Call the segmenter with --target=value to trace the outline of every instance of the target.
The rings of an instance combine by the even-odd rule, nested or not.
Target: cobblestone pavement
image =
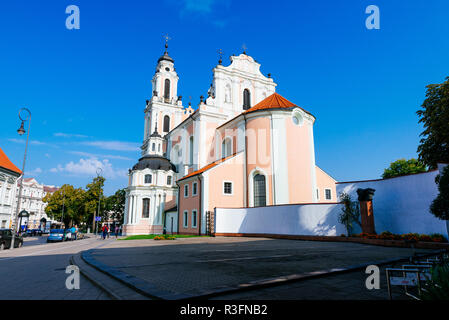
[[[176,294],[199,295],[225,287],[233,287],[254,281],[308,272],[347,267],[386,260],[408,257],[412,254],[412,249],[373,246],[351,243],[340,243],[286,240],[259,238],[240,238],[219,237],[215,238],[186,238],[173,241],[131,240],[110,242],[103,247],[92,251],[92,257],[100,262],[145,281],[162,290]],[[386,291],[365,292],[364,282],[367,276],[360,271],[350,274],[342,274],[331,277],[297,282],[274,288],[269,288],[227,296],[231,299],[248,299],[252,297],[259,299],[331,299],[335,297],[339,299],[387,299]],[[417,253],[431,252],[428,250],[416,250]]]
[[[47,244],[41,242],[46,240],[45,236],[39,239],[28,238],[24,243],[24,247],[17,249],[0,251],[0,283],[3,289],[0,293],[0,300],[12,300],[21,299],[30,300],[40,299],[49,300],[80,300],[87,299],[91,300],[100,299],[109,299],[107,295],[100,289],[96,287],[84,277],[80,277],[80,290],[68,290],[65,286],[65,282],[68,275],[64,273],[67,266],[68,266],[70,257],[75,253],[102,245],[106,244],[109,240],[103,241],[96,239],[88,239],[69,242]]]

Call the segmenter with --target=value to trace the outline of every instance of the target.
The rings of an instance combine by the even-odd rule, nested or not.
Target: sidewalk
[[[254,297],[292,299],[382,299],[385,293],[375,292],[368,292],[364,285],[366,278],[363,273],[367,265],[391,263],[399,259],[406,259],[413,254],[412,249],[373,246],[351,243],[340,243],[286,240],[259,238],[241,238],[218,237],[214,238],[185,238],[172,241],[136,240],[110,241],[100,248],[83,252],[81,256],[84,262],[143,295],[155,299],[170,299],[225,297],[232,299],[250,299]],[[416,254],[433,253],[433,250],[415,250]],[[333,281],[317,280],[328,276]],[[261,289],[281,284],[279,287]],[[283,290],[286,284],[289,290]],[[247,288],[252,290],[243,293]],[[384,278],[381,283],[385,286]]]

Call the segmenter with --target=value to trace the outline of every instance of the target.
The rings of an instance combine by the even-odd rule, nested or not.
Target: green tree
[[[125,189],[118,189],[115,194],[110,196],[106,199],[106,209],[110,215],[110,218],[117,220],[119,223],[123,223],[124,214],[125,206],[126,193]]]
[[[449,166],[446,166],[443,170],[441,174],[437,176],[436,181],[438,186],[439,194],[435,200],[431,203],[430,210],[433,215],[442,220],[449,220]]]
[[[45,209],[46,214],[51,218],[60,222],[63,218],[63,222],[66,227],[75,224],[79,224],[83,219],[85,213],[84,208],[84,190],[81,188],[76,189],[71,185],[63,185],[60,189],[52,194],[47,194],[42,201],[47,203],[47,207]]]
[[[340,193],[340,200],[343,204],[342,211],[338,217],[338,221],[345,226],[347,230],[348,236],[351,236],[353,228],[355,223],[361,227],[360,218],[360,212],[359,205],[357,201],[352,201],[350,195],[346,193]]]
[[[426,166],[418,160],[413,158],[409,160],[400,159],[390,164],[390,167],[384,170],[382,178],[389,178],[411,174],[426,172],[427,170]]]
[[[419,160],[428,166],[432,169],[437,168],[437,162],[449,163],[449,80],[448,76],[443,84],[432,84],[427,86],[426,98],[421,107],[422,109],[417,111],[419,118],[419,123],[423,124],[424,130],[421,134],[420,144],[418,148]]]
[[[103,191],[104,183],[106,178],[99,176],[93,179],[91,183],[87,184],[86,189],[84,200],[84,205],[86,213],[84,221],[88,224],[92,224],[92,230],[93,232],[95,227],[95,223],[93,220],[95,215],[98,215],[97,210],[98,212],[98,202],[100,199],[100,214],[104,219],[105,211],[105,197]]]

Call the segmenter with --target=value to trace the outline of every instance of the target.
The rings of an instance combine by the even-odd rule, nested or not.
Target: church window
[[[158,152],[162,151],[161,150],[161,144],[158,144]]]
[[[326,200],[331,200],[332,198],[331,189],[325,189],[325,196]]]
[[[152,151],[155,151],[155,143],[152,143]]]
[[[302,126],[304,122],[304,119],[302,114],[300,110],[298,109],[294,109],[292,113],[292,120],[294,124],[298,126]]]
[[[167,185],[171,185],[172,183],[172,176],[167,176]]]
[[[232,153],[232,142],[231,138],[227,138],[223,140],[222,145],[222,158],[224,158],[230,156]]]
[[[194,150],[194,139],[192,135],[189,140],[189,159],[190,165],[193,165],[194,159],[194,154],[193,156]]]
[[[170,80],[168,79],[165,80],[164,93],[164,97],[167,101],[170,97]]]
[[[164,118],[163,128],[163,132],[167,133],[168,132],[170,131],[170,117],[166,115]]]
[[[196,228],[197,226],[197,212],[196,210],[192,210],[192,228]]]
[[[224,187],[223,192],[226,195],[232,195],[232,182],[224,182],[223,187]]]
[[[150,199],[146,198],[144,200],[143,198],[142,214],[142,218],[149,218],[150,210]]]
[[[145,174],[145,183],[147,184],[152,183],[152,176],[151,174],[147,174],[146,176]]]
[[[197,194],[197,182],[193,182],[192,187],[192,196],[196,196]]]
[[[185,185],[184,186],[184,197],[188,197],[189,195],[189,185],[187,184]]]
[[[165,69],[166,71],[170,71],[170,68],[166,67]]]
[[[243,109],[245,110],[249,110],[247,109],[251,108],[251,95],[249,89],[245,89],[243,93]]]
[[[262,206],[266,206],[266,183],[265,176],[260,174],[258,174],[254,176],[254,206],[257,207]]]
[[[188,226],[188,211],[184,211],[183,216],[183,224],[184,228],[187,228]]]

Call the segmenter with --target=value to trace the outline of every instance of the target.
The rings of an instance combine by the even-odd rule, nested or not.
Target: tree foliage
[[[118,189],[115,194],[110,196],[106,199],[106,211],[110,214],[110,218],[111,218],[118,221],[119,223],[123,223],[125,204],[126,194],[125,189]]]
[[[87,184],[86,188],[85,199],[84,203],[85,207],[86,214],[85,218],[85,222],[89,224],[93,223],[93,216],[98,214],[98,210],[99,202],[100,200],[100,212],[99,216],[101,216],[104,221],[105,215],[105,208],[106,206],[105,201],[105,197],[103,193],[103,189],[105,180],[105,178],[101,176],[98,176],[93,179],[91,183]]]
[[[346,193],[340,193],[340,200],[343,204],[342,212],[338,217],[338,222],[342,224],[346,227],[348,235],[349,237],[351,235],[353,227],[354,227],[354,223],[358,224],[361,228],[360,217],[360,212],[359,205],[357,201],[352,201],[350,195]]]
[[[420,144],[418,148],[419,160],[428,166],[432,169],[436,168],[438,163],[449,163],[449,77],[441,84],[433,84],[427,86],[426,98],[421,107],[422,109],[417,111],[419,118],[419,122],[423,124],[424,130],[421,134]]]
[[[430,210],[433,215],[442,220],[449,220],[449,166],[446,166],[443,170],[441,174],[437,176],[436,181],[438,185],[439,194],[435,200],[431,203]]]
[[[47,194],[43,199],[47,204],[45,211],[48,216],[53,219],[59,221],[63,220],[65,226],[69,226],[71,224],[78,224],[83,221],[84,211],[84,201],[85,191],[80,188],[76,189],[70,185],[63,185],[60,189],[52,194]]]
[[[400,159],[390,164],[390,167],[384,170],[382,177],[383,179],[389,178],[411,174],[419,173],[428,171],[425,164],[416,159],[409,159],[411,160]]]

